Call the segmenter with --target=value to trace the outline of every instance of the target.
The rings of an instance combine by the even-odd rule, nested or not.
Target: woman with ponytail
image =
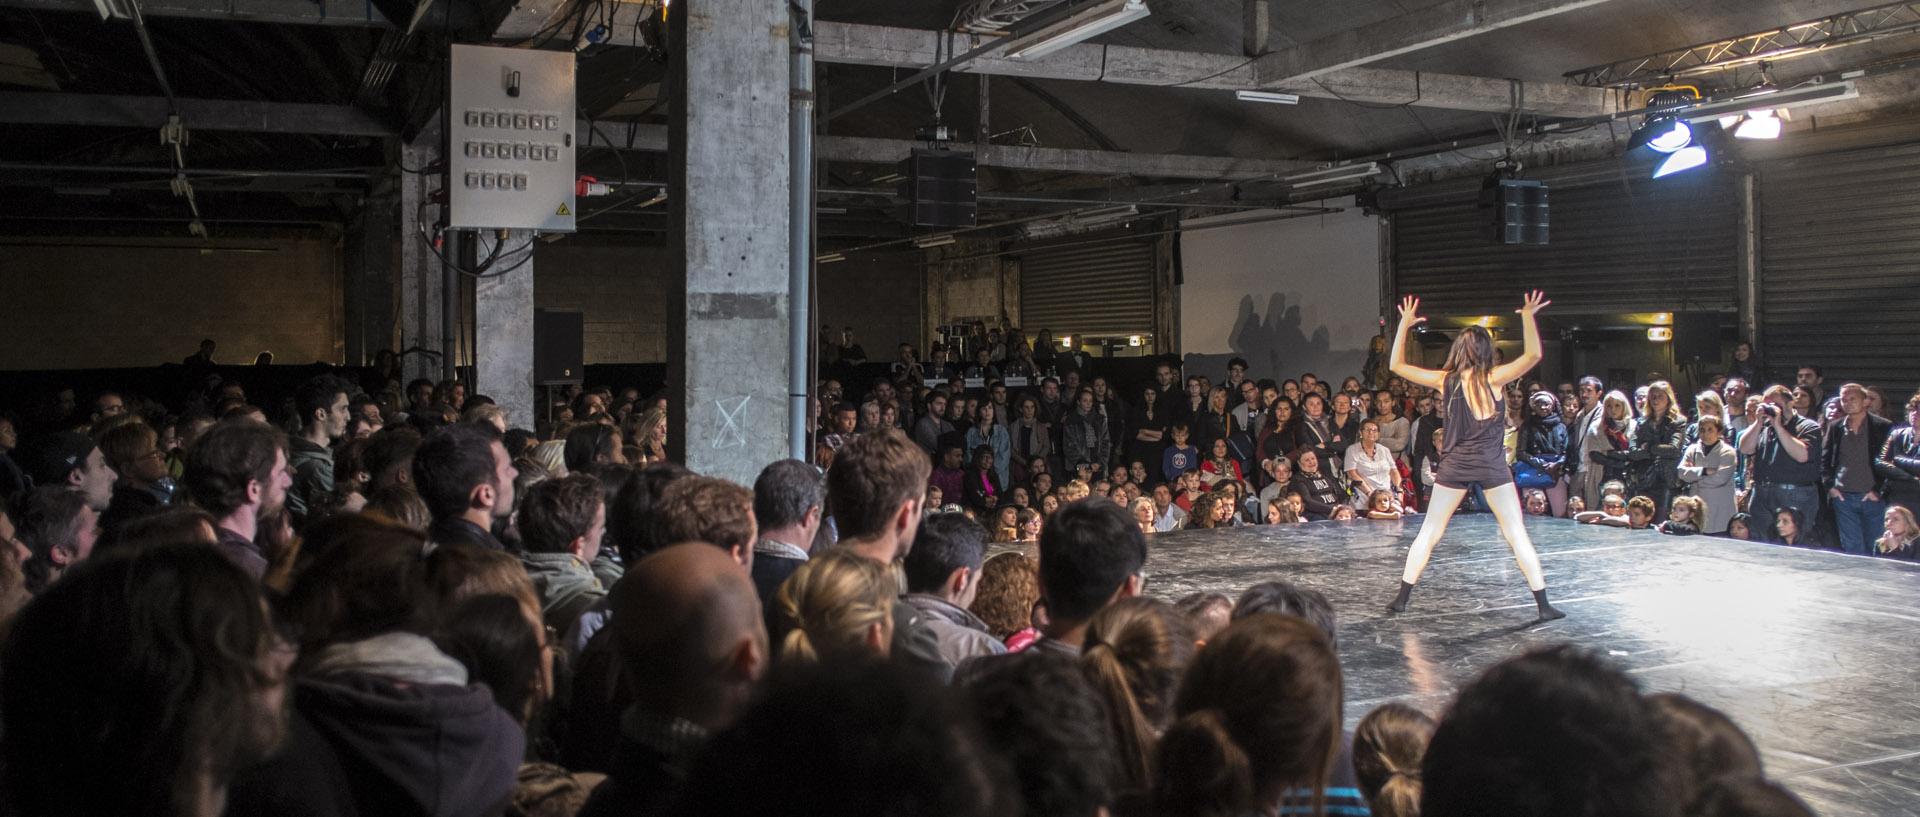
[[[1435,720],[1419,710],[1401,703],[1388,703],[1376,708],[1363,717],[1354,733],[1352,753],[1354,769],[1361,789],[1375,817],[1418,817],[1421,792],[1420,770],[1428,743],[1436,727]]]
[[[1112,603],[1097,613],[1088,625],[1081,658],[1098,692],[1103,696],[1118,746],[1127,789],[1142,790],[1148,788],[1153,748],[1171,717],[1173,700],[1181,678],[1195,652],[1196,639],[1186,614],[1162,600],[1137,596]]]
[[[892,609],[897,593],[897,583],[886,566],[846,551],[836,551],[812,558],[782,583],[775,597],[775,622],[779,630],[777,659],[792,662],[819,662],[823,657],[871,652],[886,657],[892,634]]]
[[[1153,810],[1164,817],[1230,817],[1247,813],[1325,815],[1326,782],[1341,745],[1342,672],[1332,647],[1318,627],[1298,617],[1257,613],[1234,622],[1198,652],[1181,685],[1174,709],[1177,719],[1165,732],[1154,761]]]

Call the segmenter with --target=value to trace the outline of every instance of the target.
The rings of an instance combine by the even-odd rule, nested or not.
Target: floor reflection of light
[[[1419,635],[1411,632],[1406,632],[1401,634],[1402,642],[1402,650],[1407,664],[1409,681],[1415,694],[1428,694],[1449,692],[1451,686],[1439,667],[1427,658],[1425,643]]]
[[[1770,573],[1752,570],[1739,571],[1739,579],[1724,579],[1684,568],[1699,568],[1700,562],[1690,560],[1648,566],[1675,568],[1671,570],[1650,569],[1641,573],[1635,586],[1618,592],[1619,626],[1614,634],[1640,641],[1621,650],[1663,661],[1668,659],[1709,664],[1737,672],[1748,684],[1804,682],[1808,668],[1819,664],[1824,655],[1817,640],[1795,636],[1832,613],[1830,597],[1823,608],[1821,592],[1808,586],[1806,574]]]

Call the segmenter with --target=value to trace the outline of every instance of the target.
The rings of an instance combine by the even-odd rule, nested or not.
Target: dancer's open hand
[[[1416,315],[1419,305],[1419,298],[1412,296],[1405,296],[1399,307],[1401,326],[1409,327],[1424,322],[1427,318]]]
[[[1544,297],[1543,291],[1536,290],[1527,294],[1524,305],[1515,313],[1530,317],[1552,303]]]

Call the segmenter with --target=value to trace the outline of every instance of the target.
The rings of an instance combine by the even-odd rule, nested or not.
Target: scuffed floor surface
[[[1495,662],[1539,646],[1569,641],[1608,654],[1651,692],[1681,692],[1730,714],[1759,744],[1769,776],[1796,792],[1824,817],[1920,815],[1920,565],[1762,544],[1588,526],[1557,519],[1530,518],[1527,526],[1541,555],[1552,603],[1569,617],[1536,625],[1531,597],[1491,514],[1456,515],[1403,615],[1386,613],[1420,518],[1162,533],[1149,538],[1148,593],[1170,600],[1204,589],[1234,597],[1251,584],[1280,578],[1317,589],[1329,596],[1337,612],[1349,728],[1374,705],[1398,699],[1439,716],[1456,690]]]

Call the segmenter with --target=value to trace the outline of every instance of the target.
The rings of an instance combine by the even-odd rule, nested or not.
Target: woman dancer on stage
[[[1523,524],[1524,515],[1502,447],[1505,419],[1503,388],[1531,370],[1543,358],[1534,314],[1549,304],[1540,291],[1533,291],[1517,311],[1523,319],[1525,349],[1521,358],[1496,367],[1491,335],[1477,324],[1459,331],[1443,370],[1436,371],[1410,365],[1404,357],[1408,332],[1426,318],[1417,316],[1419,299],[1407,296],[1400,305],[1400,319],[1390,359],[1392,372],[1408,380],[1440,391],[1447,418],[1431,502],[1419,533],[1410,548],[1399,591],[1389,611],[1404,612],[1411,593],[1455,510],[1474,483],[1480,485],[1534,597],[1540,621],[1565,617],[1548,603],[1539,559]]]

